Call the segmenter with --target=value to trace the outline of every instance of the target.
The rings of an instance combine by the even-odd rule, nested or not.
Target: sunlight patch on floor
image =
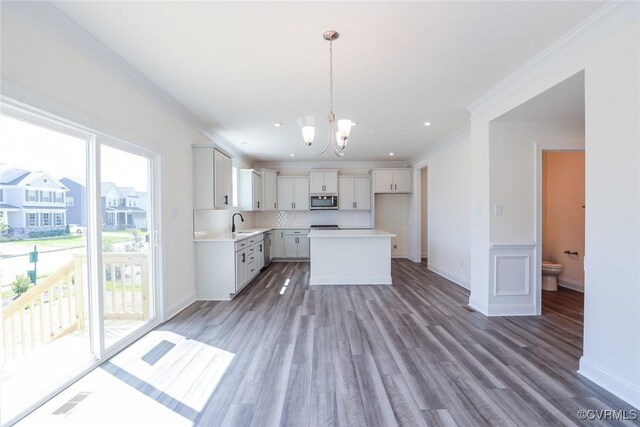
[[[21,422],[19,426],[54,425],[170,425],[174,426],[192,425],[195,418],[204,408],[234,358],[233,353],[166,331],[153,331],[93,371],[40,408]],[[52,415],[52,413],[79,392],[91,392],[89,396],[67,415]],[[153,366],[142,358],[163,341],[175,344]]]

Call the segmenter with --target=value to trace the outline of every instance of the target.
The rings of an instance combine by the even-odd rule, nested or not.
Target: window
[[[48,213],[42,213],[42,226],[49,226],[51,225],[50,214]]]
[[[55,225],[58,226],[62,226],[63,224],[63,214],[61,213],[56,213],[55,216]]]
[[[44,183],[48,183],[48,178],[44,178],[43,181]]]
[[[58,203],[64,203],[64,193],[60,192],[55,192],[55,202]]]
[[[51,202],[52,198],[52,196],[51,198],[52,192],[50,191],[41,191],[41,201],[46,202]]]
[[[25,201],[33,202],[37,202],[38,200],[38,192],[34,190],[25,190]]]
[[[28,213],[27,216],[27,226],[29,227],[33,227],[37,226],[37,215],[34,213]]]
[[[72,196],[67,196],[66,199],[66,205],[69,206],[74,206],[74,197]]]
[[[4,201],[3,200],[3,189],[0,189],[0,202]]]

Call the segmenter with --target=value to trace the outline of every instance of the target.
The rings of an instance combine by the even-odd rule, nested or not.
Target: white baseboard
[[[538,315],[535,308],[534,304],[489,304],[487,316],[531,316]]]
[[[384,285],[392,285],[392,280],[391,276],[366,276],[358,278],[350,277],[335,277],[331,276],[329,277],[310,277],[309,281],[309,285]]]
[[[488,307],[484,304],[481,303],[476,300],[471,296],[470,296],[468,305],[477,311],[486,316],[488,316]]]
[[[470,289],[470,284],[467,282],[454,275],[452,275],[445,271],[441,269],[430,264],[427,264],[427,269],[447,279],[464,288],[468,290]]]
[[[571,280],[569,279],[559,279],[558,282],[558,286],[584,293],[584,284],[580,282]]]
[[[170,307],[168,309],[164,320],[165,322],[169,320],[197,300],[195,292],[190,294],[189,294],[182,298],[176,302]]]
[[[626,379],[621,378],[604,368],[588,360],[583,356],[580,360],[578,373],[625,401],[636,408],[640,409],[640,386],[629,383]]]
[[[416,263],[418,263],[422,262],[422,258],[418,258],[414,256],[410,256],[407,258]]]
[[[391,258],[409,258],[407,253],[396,253],[391,255]]]

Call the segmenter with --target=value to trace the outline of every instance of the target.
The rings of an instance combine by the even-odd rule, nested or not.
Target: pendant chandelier
[[[302,133],[305,144],[307,145],[311,154],[320,155],[324,153],[331,147],[332,147],[336,156],[344,156],[343,152],[346,147],[352,124],[351,120],[346,119],[338,120],[336,130],[336,119],[333,108],[333,41],[339,38],[339,33],[330,29],[323,34],[323,38],[329,42],[329,76],[330,86],[329,91],[330,107],[328,117],[328,135],[326,147],[318,152],[313,152],[311,149],[315,134],[315,126],[306,126],[302,127]]]

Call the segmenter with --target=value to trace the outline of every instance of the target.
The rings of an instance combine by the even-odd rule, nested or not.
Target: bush
[[[20,275],[10,284],[13,292],[15,293],[16,297],[18,297],[26,292],[29,288],[31,284],[29,279],[25,275]]]

